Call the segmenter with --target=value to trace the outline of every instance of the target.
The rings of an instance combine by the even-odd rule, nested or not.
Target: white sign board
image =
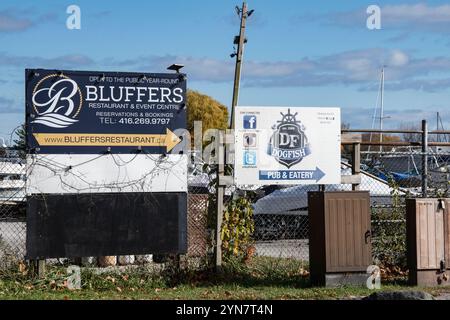
[[[27,195],[38,194],[58,194],[91,193],[143,192],[187,192],[187,155],[169,154],[164,157],[146,154],[106,154],[102,156],[95,156],[87,154],[29,154],[27,158],[27,176],[26,191]]]
[[[284,185],[307,184],[337,184],[341,183],[340,157],[341,139],[340,128],[341,124],[339,108],[268,107],[248,107],[238,106],[235,113],[235,184],[240,185],[261,185],[280,184]]]

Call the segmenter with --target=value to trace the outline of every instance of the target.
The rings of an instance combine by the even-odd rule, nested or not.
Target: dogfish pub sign
[[[235,180],[237,185],[265,185],[270,184],[289,185],[312,184],[339,184],[341,179],[340,156],[341,139],[340,134],[340,108],[275,107],[255,106],[249,107],[237,106],[235,116],[236,129],[235,134]]]
[[[34,69],[26,69],[26,78],[27,145],[30,153],[98,153],[107,150],[117,153],[129,153],[139,149],[148,153],[163,154],[168,153],[181,139],[173,133],[175,129],[186,129],[186,78],[184,74],[154,74],[103,72],[69,71]]]

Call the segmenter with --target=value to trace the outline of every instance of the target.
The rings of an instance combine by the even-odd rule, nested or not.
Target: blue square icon
[[[247,166],[255,166],[256,164],[256,152],[252,151],[245,151],[244,153],[243,160],[243,164]]]
[[[243,125],[244,129],[256,129],[257,127],[257,120],[256,116],[252,115],[244,115],[243,120]]]

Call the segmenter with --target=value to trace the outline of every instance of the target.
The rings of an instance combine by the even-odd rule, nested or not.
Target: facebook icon
[[[256,116],[250,115],[244,115],[243,121],[243,125],[244,129],[256,129],[257,122],[256,121]]]

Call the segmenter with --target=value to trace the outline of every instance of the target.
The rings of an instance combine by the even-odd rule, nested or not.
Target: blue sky
[[[240,105],[281,105],[342,107],[343,122],[350,123],[353,128],[371,127],[381,67],[387,64],[386,75],[385,112],[390,118],[385,121],[385,126],[392,128],[419,122],[425,117],[434,123],[436,111],[441,113],[448,129],[450,126],[450,5],[444,1],[367,1],[363,0],[269,1],[248,1],[248,6],[256,12],[248,19],[247,42],[245,50]],[[145,1],[135,0],[120,1],[92,0],[73,1],[1,0],[0,5],[0,136],[9,139],[9,132],[24,120],[24,69],[41,67],[59,69],[164,72],[168,65],[176,62],[185,64],[189,79],[188,86],[212,96],[228,107],[231,101],[234,61],[229,55],[233,52],[232,38],[238,33],[239,20],[233,8],[242,2],[231,0],[214,1],[200,0]],[[67,18],[66,7],[72,4],[80,5],[82,16],[82,30],[67,30],[65,23]],[[382,30],[366,29],[367,7],[376,3],[381,9]]]

